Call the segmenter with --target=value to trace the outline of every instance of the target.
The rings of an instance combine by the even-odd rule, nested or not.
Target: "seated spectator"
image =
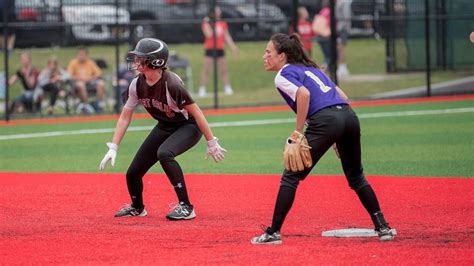
[[[50,116],[53,113],[55,104],[59,93],[64,87],[64,86],[69,79],[69,73],[63,69],[59,65],[58,60],[56,56],[52,56],[48,59],[46,68],[42,70],[40,74],[38,79],[39,99],[39,107],[41,107],[41,102],[45,94],[49,94],[49,104],[47,112]]]
[[[101,112],[105,107],[105,81],[101,78],[102,74],[101,70],[94,60],[89,58],[88,50],[84,47],[81,47],[77,53],[76,58],[72,59],[68,65],[67,70],[71,76],[74,89],[81,102],[78,107],[78,112],[93,113],[95,109],[89,104],[88,97],[90,93],[96,93],[97,103],[97,112]]]
[[[20,56],[21,67],[17,70],[15,74],[10,77],[9,82],[10,87],[20,79],[22,86],[23,90],[22,94],[15,99],[10,107],[10,113],[15,112],[23,112],[26,108],[26,111],[31,112],[35,112],[35,89],[37,85],[39,72],[32,64],[32,59],[31,54],[27,52],[23,52]]]
[[[120,110],[125,102],[125,100],[128,96],[128,89],[131,82],[138,74],[139,72],[135,70],[131,70],[129,69],[127,64],[121,64],[119,68],[118,75],[118,79],[117,77],[118,83],[119,95],[121,95],[121,99],[117,102],[117,106]]]

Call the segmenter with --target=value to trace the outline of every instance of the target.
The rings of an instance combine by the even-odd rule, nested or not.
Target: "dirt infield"
[[[375,238],[361,238],[349,239],[320,237],[323,230],[357,227],[371,227],[371,222],[352,191],[348,187],[342,176],[311,176],[301,184],[294,206],[282,231],[284,244],[280,246],[253,246],[248,242],[253,235],[260,233],[259,224],[269,224],[279,183],[279,175],[186,175],[190,196],[196,208],[197,218],[190,221],[173,222],[165,219],[169,203],[175,201],[175,196],[165,176],[160,174],[150,174],[144,177],[145,189],[144,195],[149,217],[114,218],[113,214],[128,200],[124,176],[120,174],[35,173],[0,173],[2,192],[0,198],[0,264],[151,264],[161,263],[186,264],[270,264],[283,265],[312,264],[401,264],[408,265],[439,264],[474,265],[474,195],[474,180],[459,178],[412,178],[372,176],[368,178],[377,192],[387,218],[399,232],[394,242],[382,243]]]

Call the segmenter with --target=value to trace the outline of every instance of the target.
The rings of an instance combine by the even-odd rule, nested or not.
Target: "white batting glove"
[[[218,144],[218,138],[215,137],[211,140],[207,141],[207,150],[206,154],[205,159],[208,159],[210,155],[215,161],[216,162],[222,161],[225,158],[224,153],[227,152],[227,151]]]
[[[107,145],[109,148],[108,152],[106,154],[102,160],[100,164],[99,168],[101,171],[104,170],[106,165],[109,160],[111,161],[111,165],[114,166],[118,148],[118,145],[113,143],[108,142]]]

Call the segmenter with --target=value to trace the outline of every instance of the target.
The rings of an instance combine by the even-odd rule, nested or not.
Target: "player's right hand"
[[[118,145],[114,143],[110,143],[111,142],[107,143],[107,145],[109,148],[108,152],[106,154],[102,160],[99,166],[100,171],[104,170],[106,165],[109,160],[111,161],[111,165],[114,166],[117,153]]]

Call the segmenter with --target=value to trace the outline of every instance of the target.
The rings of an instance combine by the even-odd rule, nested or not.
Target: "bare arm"
[[[127,130],[132,118],[133,113],[133,109],[128,108],[124,107],[122,110],[121,114],[117,122],[116,127],[112,141],[112,143],[116,144],[118,146],[123,138]]]
[[[10,86],[14,84],[18,79],[18,78],[17,74],[15,74],[11,76],[9,80],[9,84]]]
[[[206,16],[203,20],[204,24],[203,22],[202,30],[205,37],[208,38],[212,37],[213,33],[213,31],[209,21],[211,20],[207,17]]]
[[[111,161],[111,165],[114,167],[117,154],[118,147],[130,123],[133,113],[133,109],[124,107],[120,116],[117,123],[113,138],[112,143],[108,143],[106,144],[110,148],[100,163],[99,168],[101,171],[105,169],[109,161]]]
[[[228,30],[227,30],[225,34],[225,39],[227,43],[231,48],[234,53],[237,53],[238,51],[238,49],[233,40],[233,39]]]
[[[337,86],[336,85],[336,89],[339,94],[344,100],[349,101],[349,100],[348,96],[344,93],[344,91]]]
[[[184,108],[194,117],[195,117],[197,124],[199,128],[204,135],[207,141],[214,139],[214,138],[213,134],[205,117],[198,105],[194,103],[195,104],[186,105]]]
[[[301,133],[303,133],[304,127],[308,112],[309,109],[310,93],[304,86],[300,86],[302,87],[299,87],[296,93],[297,112],[296,123],[296,130]]]
[[[349,101],[349,100],[348,96],[344,93],[344,91],[337,86],[336,85],[336,89],[339,94],[344,100]],[[340,158],[339,152],[337,146],[335,142],[333,145],[333,148],[338,158]]]
[[[207,150],[205,158],[206,160],[210,156],[217,162],[224,160],[224,153],[227,151],[219,145],[218,140],[213,134],[206,119],[204,115],[197,104],[193,103],[184,107],[191,115],[195,117],[198,126],[200,130],[204,135],[206,139],[207,143]]]
[[[331,35],[331,31],[329,26],[325,20],[325,19],[323,16],[316,14],[313,20],[312,25],[312,29],[315,34],[316,32],[316,35],[320,35],[324,37],[328,37]]]
[[[102,75],[102,71],[98,65],[93,61],[92,60],[93,64],[92,62],[93,74],[91,80],[92,78],[92,80],[100,78]]]

